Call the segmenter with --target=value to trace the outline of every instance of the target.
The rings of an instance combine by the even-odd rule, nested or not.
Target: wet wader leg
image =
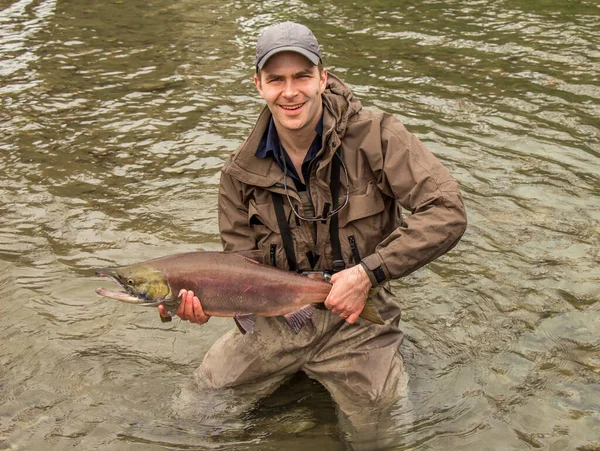
[[[395,410],[402,407],[402,403],[407,402],[406,389],[408,382],[408,377],[404,369],[402,358],[394,344],[380,349],[354,350],[349,345],[343,355],[335,355],[329,352],[321,359],[303,367],[308,376],[317,380],[328,389],[338,408],[338,416],[342,438],[352,449],[385,449],[398,444],[398,429],[403,427],[395,418]]]
[[[297,372],[309,353],[315,334],[314,326],[309,322],[296,336],[289,328],[282,318],[259,318],[254,332],[243,335],[236,329],[231,330],[217,340],[207,352],[202,363],[196,371],[195,375],[201,392],[218,394],[226,393],[237,398],[239,405],[234,408],[243,412],[259,399],[273,392],[290,377]],[[224,411],[224,416],[229,413]]]
[[[356,408],[352,412],[344,411],[339,405],[337,410],[341,439],[349,449],[370,451],[379,450],[406,449],[407,439],[407,431],[411,430],[415,421],[414,408],[408,396],[405,392],[404,395],[397,398],[393,404],[386,404],[381,406]]]
[[[346,339],[337,339],[347,335],[347,329],[353,326],[345,325],[336,334],[336,343],[332,346],[326,346],[313,356],[302,368],[308,375],[318,380],[328,389],[334,398],[344,410],[344,406],[379,406],[385,404],[392,404],[396,398],[402,395],[402,390],[408,382],[404,368],[404,364],[395,342],[389,344],[377,343],[381,337],[369,337],[364,334],[360,334]],[[366,343],[355,343],[364,339]],[[360,326],[367,328],[376,326]]]
[[[328,389],[338,407],[340,422],[345,439],[356,448],[377,449],[372,446],[376,442],[381,449],[384,443],[395,438],[390,434],[394,432],[396,423],[392,416],[396,408],[406,402],[405,394],[408,380],[401,354],[398,349],[404,335],[397,329],[397,321],[391,319],[387,325],[374,325],[362,319],[357,320],[359,324],[349,325],[330,313],[327,326],[328,332],[314,348],[314,352],[302,369],[308,376],[317,380]],[[374,303],[383,305],[393,300],[384,298],[393,295],[382,290],[375,296]]]

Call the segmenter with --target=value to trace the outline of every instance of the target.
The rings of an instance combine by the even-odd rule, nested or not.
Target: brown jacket
[[[331,161],[338,147],[349,175],[349,203],[339,214],[339,234],[343,257],[347,267],[355,263],[350,242],[355,241],[363,265],[367,270],[374,286],[407,275],[448,251],[458,242],[466,227],[466,215],[458,184],[432,153],[392,115],[364,109],[349,89],[337,78],[329,73],[328,87],[324,94],[323,146],[308,181],[315,212],[322,212],[326,203],[332,204],[330,186]],[[271,191],[283,194],[285,212],[292,232],[299,269],[311,269],[306,254],[310,251],[320,254],[314,270],[331,270],[333,261],[329,233],[329,223],[297,221],[285,196],[282,171],[271,158],[256,158],[255,152],[269,122],[270,112],[265,108],[247,139],[231,155],[223,168],[220,184],[219,209],[219,222],[224,251],[256,249],[264,250],[267,262],[271,252],[275,252],[278,267],[288,268],[272,200]],[[303,212],[302,204],[292,181],[288,176],[289,193],[298,212]],[[341,169],[339,205],[343,202],[346,194],[346,179]],[[406,218],[401,217],[398,205],[412,213]]]

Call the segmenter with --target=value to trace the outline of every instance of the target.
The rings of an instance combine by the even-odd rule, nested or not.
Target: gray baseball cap
[[[317,40],[309,28],[303,25],[292,22],[284,22],[272,25],[264,29],[257,42],[256,49],[256,63],[257,69],[261,69],[269,58],[277,53],[285,51],[292,51],[300,54],[304,56],[316,66],[321,59],[320,49]]]

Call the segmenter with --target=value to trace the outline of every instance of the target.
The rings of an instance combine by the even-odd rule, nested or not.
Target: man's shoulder
[[[228,156],[223,168],[230,166],[235,163],[245,165],[254,162],[256,152],[261,145],[263,145],[262,141],[269,126],[271,116],[269,110],[265,107],[260,114],[255,124],[246,137]]]
[[[383,132],[386,130],[396,133],[407,133],[408,131],[402,121],[393,114],[371,108],[363,108],[348,120],[348,127],[363,125],[366,123],[370,123]],[[369,126],[370,131],[374,129]]]
[[[392,114],[387,112],[372,108],[367,107],[360,108],[362,109],[350,117],[348,122],[360,122],[369,121],[383,123],[392,122],[401,123],[401,121]]]
[[[226,169],[230,167],[233,163],[243,148],[246,141],[246,140],[241,143],[227,155],[227,157],[222,167],[222,171],[226,171]]]
[[[230,153],[227,158],[221,169],[222,174],[221,177],[226,177],[233,180],[243,185],[264,187],[271,186],[278,181],[278,167],[272,158],[260,158],[255,155],[256,150],[253,142],[246,140]]]
[[[230,152],[225,161],[222,167],[222,172],[230,172],[231,168],[234,167],[241,166],[244,170],[248,164],[247,160],[252,159],[250,155],[246,155],[249,151],[253,157],[256,149],[249,149],[248,144],[248,138],[247,138],[239,144],[235,149]]]

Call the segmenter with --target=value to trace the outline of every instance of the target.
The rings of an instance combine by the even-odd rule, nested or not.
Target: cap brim
[[[299,47],[293,46],[284,46],[272,50],[262,57],[257,64],[258,69],[262,69],[264,65],[270,57],[278,53],[286,51],[290,51],[298,53],[302,55],[308,59],[314,66],[318,65],[320,61],[320,57],[314,53],[305,49]]]

